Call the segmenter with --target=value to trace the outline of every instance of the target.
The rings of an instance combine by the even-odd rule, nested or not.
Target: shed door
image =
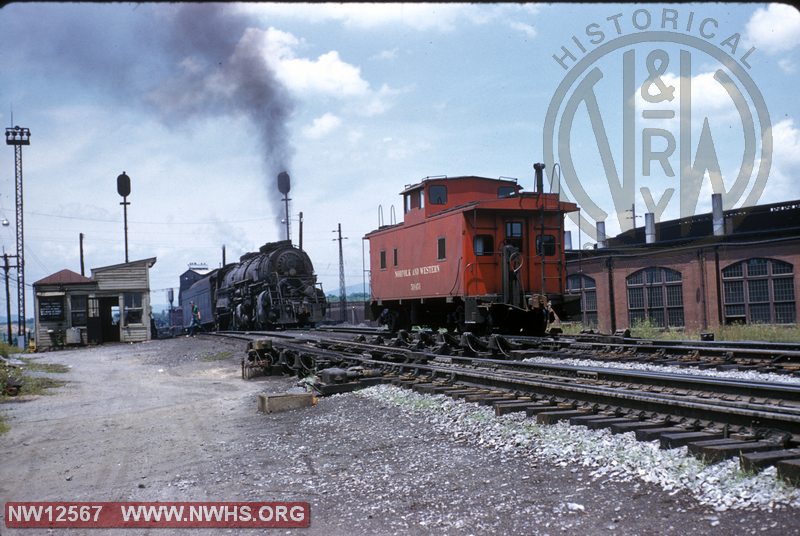
[[[87,339],[89,344],[98,344],[102,342],[102,324],[100,316],[99,298],[88,298],[87,323]]]

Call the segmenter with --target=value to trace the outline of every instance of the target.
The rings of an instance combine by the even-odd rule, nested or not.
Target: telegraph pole
[[[25,289],[24,266],[23,201],[22,145],[30,145],[30,129],[15,126],[5,129],[6,144],[14,146],[15,156],[16,226],[16,239],[18,280],[17,284],[18,296],[18,336],[22,337],[23,348],[27,347],[27,335],[25,313]]]
[[[346,305],[346,289],[344,271],[344,264],[343,255],[342,240],[348,239],[346,237],[342,238],[341,231],[341,225],[339,222],[338,229],[331,232],[338,232],[338,239],[332,239],[334,240],[338,240],[339,244],[339,272],[340,294],[340,303],[341,307],[340,316],[342,322],[346,322],[347,318]]]
[[[9,258],[14,256],[10,256],[3,252],[5,279],[6,312],[7,318],[7,340],[9,345],[11,345],[12,335],[11,309],[10,298],[9,269],[13,267],[9,265]]]

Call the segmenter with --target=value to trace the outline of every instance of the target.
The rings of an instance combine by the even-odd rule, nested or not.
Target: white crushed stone
[[[655,484],[671,494],[687,491],[700,503],[711,507],[718,511],[756,509],[769,511],[786,508],[800,508],[800,490],[777,479],[775,466],[754,475],[743,472],[736,458],[708,466],[687,453],[687,447],[667,450],[660,449],[657,441],[645,442],[637,441],[633,432],[614,435],[608,430],[592,430],[562,422],[552,425],[540,425],[519,412],[497,417],[491,408],[452,399],[443,395],[425,395],[388,385],[380,385],[355,392],[356,396],[393,404],[416,414],[438,431],[449,436],[454,440],[493,449],[505,455],[528,457],[561,466],[576,465],[589,469],[592,480],[630,481],[636,479]],[[580,505],[567,506],[572,511],[581,511]]]
[[[601,368],[635,370],[651,372],[662,372],[674,374],[681,374],[691,376],[701,376],[757,382],[792,384],[800,384],[800,377],[771,373],[765,373],[754,371],[721,371],[710,369],[701,369],[693,367],[684,367],[638,363],[609,362],[597,360],[565,358],[564,359],[544,357],[533,357],[522,360],[523,363],[564,365],[582,367],[597,367]]]

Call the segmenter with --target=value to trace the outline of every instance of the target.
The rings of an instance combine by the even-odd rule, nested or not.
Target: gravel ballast
[[[297,382],[289,377],[272,377],[243,382],[238,375],[245,345],[202,336],[130,345],[114,345],[37,355],[35,360],[70,365],[72,372],[58,376],[70,382],[53,395],[0,406],[12,429],[0,439],[0,501],[34,500],[173,501],[302,500],[311,504],[311,527],[279,533],[324,535],[395,534],[518,534],[522,535],[589,534],[792,534],[800,531],[795,489],[781,489],[773,476],[727,476],[721,465],[705,471],[696,461],[676,451],[652,451],[621,436],[607,437],[601,432],[581,439],[582,428],[558,425],[535,430],[517,417],[497,418],[475,405],[384,386],[322,399],[313,407],[265,415],[256,412],[258,392],[285,392]],[[125,529],[106,532],[120,535],[219,534],[214,530]],[[1,528],[1,534],[35,535],[49,532]],[[98,535],[104,532],[62,529],[48,533]],[[271,531],[229,530],[227,534],[263,534]],[[684,473],[674,473],[670,463],[686,465]],[[711,478],[716,475],[722,484],[715,489]],[[715,499],[713,489],[725,492]]]

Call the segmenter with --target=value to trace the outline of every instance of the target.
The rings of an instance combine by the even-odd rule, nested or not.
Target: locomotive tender
[[[194,301],[200,310],[202,323],[205,328],[224,330],[273,329],[281,327],[296,327],[311,326],[324,319],[327,303],[321,284],[317,283],[311,260],[304,251],[293,246],[289,240],[267,243],[256,252],[244,254],[238,263],[232,263],[208,273],[182,292],[180,299],[184,317],[184,325],[188,327],[191,321],[190,301]]]
[[[516,179],[494,179],[472,176],[445,178],[434,176],[403,189],[404,222],[383,226],[365,235],[370,244],[371,295],[369,309],[371,316],[395,330],[417,325],[463,331],[544,334],[548,317],[546,305],[549,300],[557,314],[568,316],[571,308],[565,301],[564,214],[578,210],[576,204],[560,201],[557,193],[543,193],[543,164],[535,164],[537,192],[523,192]]]

